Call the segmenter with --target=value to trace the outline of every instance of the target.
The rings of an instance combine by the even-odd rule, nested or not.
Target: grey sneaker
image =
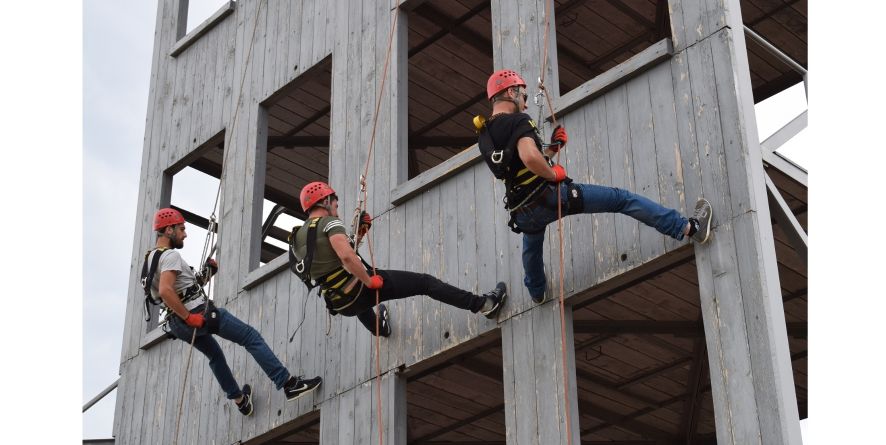
[[[249,384],[245,384],[242,389],[243,397],[240,403],[235,403],[239,411],[245,416],[250,416],[253,412],[253,406],[251,394],[251,387]]]
[[[505,282],[499,282],[493,290],[485,294],[484,297],[491,300],[493,304],[491,308],[484,311],[480,311],[482,315],[489,319],[495,319],[499,311],[504,304],[507,298],[507,290]]]
[[[710,237],[710,226],[712,218],[712,206],[707,200],[702,198],[697,202],[693,216],[689,220],[691,225],[689,234],[693,241],[699,244],[707,242]]]
[[[322,379],[320,376],[310,379],[306,379],[301,376],[297,377],[293,377],[291,376],[288,381],[284,384],[283,389],[286,397],[288,401],[293,401],[317,388],[322,383]]]

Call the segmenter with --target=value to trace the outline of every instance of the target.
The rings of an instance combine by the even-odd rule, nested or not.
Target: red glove
[[[205,324],[205,320],[202,314],[196,313],[191,313],[185,320],[185,322],[188,326],[196,328],[200,328]]]
[[[558,125],[554,130],[552,134],[551,140],[551,144],[548,148],[550,151],[556,153],[568,143],[568,137],[566,131],[562,126]]]
[[[217,261],[211,258],[210,258],[206,260],[204,267],[209,270],[212,275],[216,274],[217,273],[219,268],[218,265]]]
[[[370,289],[381,289],[383,286],[383,280],[381,276],[379,275],[374,275],[370,277],[370,283],[366,286]]]
[[[358,234],[361,236],[365,235],[371,227],[372,223],[372,219],[370,214],[366,211],[362,211],[360,215],[360,221],[358,229]]]
[[[557,164],[552,167],[553,173],[554,171],[555,176],[552,182],[557,182],[557,183],[561,182],[566,179],[567,175],[564,167],[559,164]]]

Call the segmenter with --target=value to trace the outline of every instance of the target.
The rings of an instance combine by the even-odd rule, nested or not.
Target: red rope
[[[360,216],[365,207],[368,197],[366,181],[373,152],[380,107],[383,95],[392,49],[392,44],[394,33],[399,15],[399,2],[395,1],[396,5],[393,9],[394,14],[389,35],[388,44],[380,87],[376,104],[368,152],[367,158],[363,173],[360,178],[360,187],[362,195],[355,210],[355,219],[352,227],[357,231],[359,230]],[[376,386],[379,445],[383,445],[382,399],[381,392],[380,337],[380,319],[377,313],[375,326],[376,360]],[[377,274],[371,237],[366,232],[370,254],[370,262],[373,274]],[[376,288],[376,308],[380,303],[380,293]],[[355,244],[355,250],[359,247]]]
[[[564,238],[563,233],[561,188],[563,183],[558,183],[557,189],[558,197],[557,204],[558,217],[559,259],[559,306],[561,341],[562,372],[567,444],[571,444],[572,437],[569,390],[567,365],[565,317],[564,276]],[[550,6],[553,0],[545,0],[545,17],[544,42],[541,73],[539,77],[539,88],[544,94],[551,116],[552,125],[555,129],[557,125],[556,114],[554,110],[550,96],[545,89],[544,84],[548,55],[548,39],[550,27]],[[555,161],[560,164],[560,151],[558,149]]]

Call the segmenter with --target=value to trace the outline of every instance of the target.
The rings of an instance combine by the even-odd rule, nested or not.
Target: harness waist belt
[[[196,298],[185,303],[184,302],[184,306],[189,312],[192,310],[205,303],[207,300],[204,296],[200,296]]]

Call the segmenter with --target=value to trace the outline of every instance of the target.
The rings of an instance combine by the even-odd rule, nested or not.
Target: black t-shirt
[[[506,196],[507,200],[506,208],[511,210],[534,198],[542,189],[546,181],[533,173],[527,168],[520,158],[517,146],[519,139],[526,137],[532,138],[539,150],[542,151],[542,143],[538,129],[535,123],[527,113],[506,113],[496,115],[489,119],[486,124],[487,131],[496,147],[509,147],[514,151],[509,164],[510,171],[505,183],[507,190]]]

